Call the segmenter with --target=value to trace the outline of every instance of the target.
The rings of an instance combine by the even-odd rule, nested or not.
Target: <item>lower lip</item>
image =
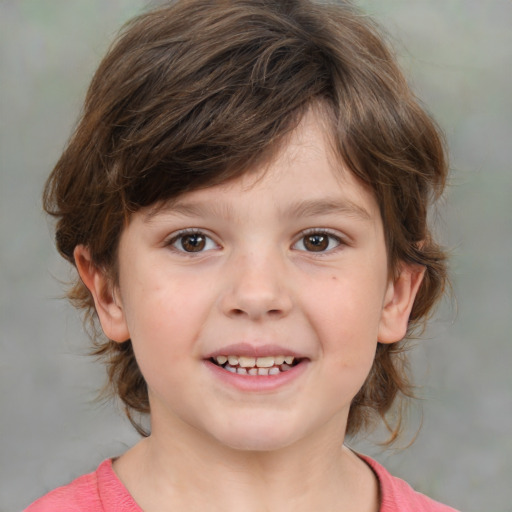
[[[208,360],[204,360],[206,367],[213,373],[216,378],[220,379],[225,383],[242,391],[249,392],[259,392],[272,391],[287,385],[302,375],[305,371],[308,365],[308,360],[303,360],[288,370],[275,375],[265,375],[261,376],[243,375],[230,372],[215,364]]]

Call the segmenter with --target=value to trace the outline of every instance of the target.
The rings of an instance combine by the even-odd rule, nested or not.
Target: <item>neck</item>
[[[270,451],[249,451],[230,448],[215,441],[195,429],[168,429],[154,424],[152,435],[139,443],[116,462],[115,470],[134,498],[145,512],[160,511],[201,511],[206,510],[259,512],[263,511],[296,512],[351,510],[365,512],[378,511],[378,488],[372,472],[358,457],[342,445],[344,428],[326,426],[325,431],[282,448]]]

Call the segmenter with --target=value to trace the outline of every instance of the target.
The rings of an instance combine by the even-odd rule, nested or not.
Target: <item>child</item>
[[[182,0],[131,21],[103,61],[90,86],[81,121],[45,187],[45,208],[57,221],[57,248],[77,269],[80,276],[68,296],[101,324],[106,339],[96,339],[96,353],[105,359],[112,388],[126,406],[128,417],[145,438],[125,454],[101,464],[98,470],[46,495],[26,510],[31,511],[299,511],[410,512],[454,510],[415,492],[372,460],[343,446],[344,438],[367,430],[375,416],[384,418],[399,397],[411,394],[403,356],[404,338],[421,325],[441,295],[446,278],[445,255],[433,239],[426,220],[429,204],[443,192],[447,169],[439,131],[418,104],[373,24],[347,3],[324,5],[305,0]],[[136,421],[141,412],[150,414],[150,434]]]

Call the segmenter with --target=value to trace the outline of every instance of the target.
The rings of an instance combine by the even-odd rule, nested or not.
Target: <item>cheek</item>
[[[348,394],[355,395],[368,375],[374,360],[382,308],[382,300],[379,289],[375,284],[376,276],[365,272],[355,272],[345,277],[341,275],[330,276],[323,284],[309,287],[311,292],[308,296],[308,300],[303,309],[309,311],[309,323],[314,331],[314,335],[318,340],[319,355],[330,368],[329,372],[336,387],[345,389]]]
[[[306,309],[310,311],[311,320],[325,335],[325,340],[337,340],[348,344],[353,343],[358,339],[360,343],[366,339],[371,342],[376,341],[379,324],[382,312],[382,300],[378,287],[373,286],[372,278],[358,277],[354,275],[346,279],[337,277],[331,278],[329,286],[311,287],[308,302]]]
[[[212,298],[205,288],[190,280],[183,282],[176,276],[164,276],[160,275],[160,279],[149,275],[145,282],[141,281],[126,294],[127,298],[125,310],[126,319],[136,358],[143,375],[151,380],[164,378],[168,379],[185,371],[196,354],[199,358],[199,348],[197,343],[207,316],[212,307]]]

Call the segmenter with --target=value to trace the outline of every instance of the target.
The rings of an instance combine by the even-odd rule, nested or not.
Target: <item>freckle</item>
[[[337,277],[336,276],[332,276],[332,280],[336,281],[337,279]]]

